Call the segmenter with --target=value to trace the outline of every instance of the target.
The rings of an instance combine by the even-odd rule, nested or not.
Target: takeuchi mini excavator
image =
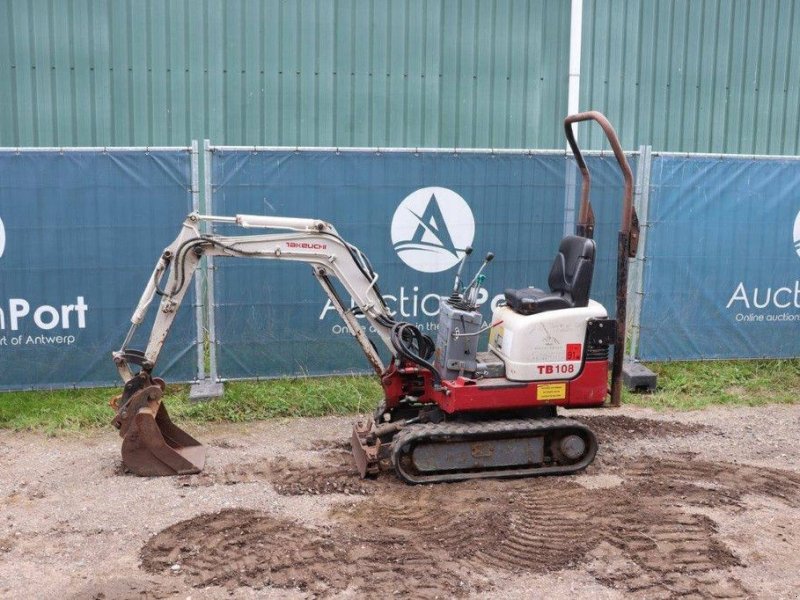
[[[585,424],[557,415],[557,408],[595,407],[620,404],[628,259],[636,255],[638,224],[632,201],[632,174],[613,127],[603,115],[593,111],[568,116],[564,123],[567,140],[583,177],[577,232],[561,240],[545,288],[510,288],[492,316],[487,349],[478,349],[483,320],[476,301],[490,253],[475,277],[465,284],[461,277],[466,254],[461,261],[451,293],[440,298],[439,327],[435,341],[410,323],[394,320],[377,286],[377,276],[363,252],[340,236],[332,224],[315,219],[244,215],[229,217],[189,214],[175,240],[162,253],[131,319],[132,326],[120,350],[112,357],[125,384],[123,393],[112,402],[117,411],[114,422],[123,438],[122,456],[125,469],[143,476],[197,473],[205,466],[205,447],[172,423],[161,400],[165,383],[153,374],[162,347],[202,256],[259,258],[307,263],[381,380],[384,397],[371,417],[354,425],[351,442],[355,464],[362,477],[378,474],[381,464],[392,466],[400,479],[410,484],[494,477],[514,477],[577,472],[591,463],[598,449],[596,437]],[[603,306],[590,298],[596,248],[593,239],[594,217],[590,201],[590,174],[575,140],[572,125],[590,119],[602,126],[621,169],[625,184],[617,256],[617,314],[612,320]],[[127,348],[156,294],[162,298],[145,351]],[[270,233],[236,236],[206,235],[200,230],[203,220],[274,231]],[[392,355],[387,365],[355,318],[363,314]],[[353,302],[344,302],[333,280],[338,280]],[[609,389],[609,347],[615,348]]]

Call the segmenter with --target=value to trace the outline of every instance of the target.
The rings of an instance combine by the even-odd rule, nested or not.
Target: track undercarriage
[[[356,464],[362,477],[379,474],[382,464],[393,468],[399,478],[409,484],[448,482],[482,478],[501,478],[567,474],[582,470],[592,462],[597,451],[597,440],[589,428],[574,420],[556,416],[555,407],[546,407],[526,418],[519,415],[488,420],[482,415],[468,415],[438,422],[420,422],[419,418],[380,423],[374,418],[355,424],[351,444]]]

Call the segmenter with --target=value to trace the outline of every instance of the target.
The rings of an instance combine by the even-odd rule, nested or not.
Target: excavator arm
[[[433,342],[426,338],[424,356],[417,356],[405,335],[410,325],[395,322],[377,287],[378,276],[363,253],[343,239],[330,223],[314,219],[245,215],[226,217],[191,213],[185,220],[177,237],[162,253],[131,318],[131,326],[121,348],[111,355],[125,385],[122,394],[112,399],[111,406],[117,411],[113,423],[123,438],[122,456],[125,467],[134,473],[145,476],[195,473],[203,469],[205,448],[171,421],[161,400],[165,386],[164,381],[151,375],[172,325],[203,256],[256,258],[308,263],[321,286],[359,344],[376,373],[380,375],[386,370],[379,353],[357,320],[357,315],[364,315],[395,358],[399,355],[434,369],[425,359],[432,353]],[[209,235],[202,232],[201,225],[204,221],[222,223],[249,229],[256,228],[274,231],[270,233],[237,236]],[[129,348],[136,330],[143,323],[149,307],[160,296],[157,314],[144,351]],[[346,306],[333,284],[333,279],[338,279],[352,300],[351,307]],[[419,346],[422,335],[417,331],[414,336]]]
[[[257,258],[309,263],[312,267],[313,274],[361,347],[374,370],[380,375],[385,369],[379,354],[356,319],[356,311],[364,315],[394,356],[395,350],[391,341],[391,332],[395,322],[376,285],[378,278],[365,255],[343,239],[332,225],[321,220],[264,216],[240,215],[233,217],[205,216],[192,213],[185,220],[178,236],[163,252],[131,318],[131,327],[121,348],[112,355],[122,380],[128,382],[135,376],[129,365],[133,364],[148,372],[153,370],[168,334],[202,257],[207,256]],[[201,221],[225,223],[242,227],[284,230],[280,233],[237,236],[207,235],[200,232]],[[157,295],[161,297],[155,321],[146,348],[143,352],[127,348],[135,332],[144,320],[149,307]],[[354,310],[344,304],[332,282],[333,278],[338,279],[352,299]],[[164,289],[159,287],[166,275]]]

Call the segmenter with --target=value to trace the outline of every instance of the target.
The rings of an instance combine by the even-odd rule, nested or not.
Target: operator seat
[[[576,236],[566,236],[561,242],[548,278],[549,292],[531,287],[519,289],[505,289],[506,304],[515,312],[524,315],[531,315],[553,310],[587,306],[593,273],[595,253],[595,243],[592,239]]]

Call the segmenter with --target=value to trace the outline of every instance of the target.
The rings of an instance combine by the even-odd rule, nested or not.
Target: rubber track
[[[575,420],[559,417],[544,419],[526,419],[493,421],[478,423],[449,423],[413,425],[403,430],[394,438],[391,459],[397,475],[407,483],[415,484],[433,482],[459,481],[472,479],[522,477],[540,475],[557,475],[573,473],[586,468],[594,459],[597,449],[597,441],[592,431],[586,426]],[[583,431],[589,438],[588,449],[583,459],[573,464],[520,468],[514,468],[480,471],[444,473],[426,475],[408,473],[402,467],[403,448],[410,444],[423,440],[434,441],[463,441],[474,436],[477,440],[491,439],[494,433],[498,439],[513,434],[526,433],[533,437],[548,431],[555,431],[565,428]]]

